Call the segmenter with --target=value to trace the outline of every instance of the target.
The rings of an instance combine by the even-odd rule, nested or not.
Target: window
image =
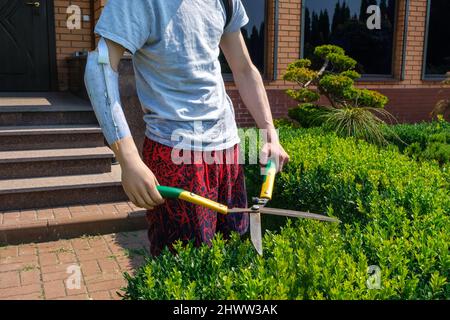
[[[396,0],[304,0],[303,39],[303,56],[314,60],[313,51],[316,46],[324,44],[332,44],[337,45],[345,49],[347,54],[358,61],[357,71],[364,75],[392,76],[393,66],[394,31],[396,20]]]
[[[253,62],[260,72],[264,74],[265,68],[265,30],[266,8],[266,0],[242,0],[242,2],[249,18],[249,23],[243,27],[241,31],[244,38]],[[220,59],[222,66],[222,73],[232,73],[222,53]]]
[[[430,77],[437,76],[441,76],[450,71],[450,29],[449,25],[450,11],[450,1],[446,0],[429,0],[428,28],[427,33],[426,59],[425,62],[425,76]]]

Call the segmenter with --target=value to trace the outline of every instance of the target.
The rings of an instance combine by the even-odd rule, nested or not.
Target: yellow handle
[[[224,205],[203,197],[197,195],[193,193],[191,193],[187,191],[183,191],[179,196],[179,199],[208,208],[215,211],[225,215],[228,214],[228,207]]]
[[[269,160],[266,166],[266,175],[264,179],[261,191],[260,198],[269,199],[269,201],[272,197],[272,195],[274,187],[275,176],[277,171],[276,168],[276,164],[271,160]]]

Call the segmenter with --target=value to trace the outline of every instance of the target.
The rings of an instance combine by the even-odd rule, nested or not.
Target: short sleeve
[[[237,32],[249,22],[249,19],[246,12],[241,0],[233,0],[233,12],[232,17],[228,26],[224,29],[224,33],[230,33]]]
[[[153,9],[151,8],[148,0],[109,0],[106,4],[102,12],[99,20],[94,30],[96,34],[113,41],[121,45],[127,49],[133,54],[145,45],[150,35]]]

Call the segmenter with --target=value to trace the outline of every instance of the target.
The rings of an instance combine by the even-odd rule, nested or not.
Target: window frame
[[[265,4],[264,17],[264,68],[263,72],[260,71],[261,75],[262,76],[264,80],[268,80],[269,75],[268,74],[269,69],[268,62],[268,39],[268,20],[269,4],[269,0],[264,0]],[[225,82],[234,82],[233,74],[231,72],[227,72],[227,73],[222,72],[222,76]]]
[[[400,4],[401,0],[396,0],[395,7],[395,21],[393,29],[393,38],[391,66],[391,74],[361,74],[361,78],[356,80],[356,82],[381,81],[396,81],[399,77],[395,75],[396,59],[398,55],[396,48],[398,37],[398,21],[400,16],[399,12]],[[304,58],[305,42],[305,31],[304,33],[305,25],[306,0],[302,1],[301,21],[300,54],[300,58],[303,59]],[[405,53],[402,48],[401,52],[402,56],[402,67],[401,74],[405,73],[404,72],[403,67],[403,61],[405,58]],[[405,21],[407,21],[407,17],[409,10],[409,1],[406,2],[407,7],[405,13]],[[404,37],[403,42],[403,46],[407,45],[406,44],[406,37]]]
[[[429,29],[431,17],[431,1],[433,0],[427,0],[426,16],[425,20],[424,43],[423,51],[422,70],[422,80],[425,81],[443,81],[446,79],[446,75],[431,74],[427,74],[426,71],[427,67],[429,34],[430,29]]]

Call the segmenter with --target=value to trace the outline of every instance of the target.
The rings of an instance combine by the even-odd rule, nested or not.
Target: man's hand
[[[122,184],[125,192],[129,198],[136,206],[152,210],[157,206],[163,204],[164,200],[159,193],[156,188],[159,184],[156,178],[150,169],[139,158],[139,161],[122,165]]]
[[[131,201],[137,206],[151,210],[155,207],[164,203],[164,200],[161,196],[156,188],[159,184],[156,178],[150,169],[145,164],[139,156],[138,152],[132,137],[127,137],[111,145],[111,148],[120,164],[122,171],[122,184],[125,192]]]
[[[289,156],[281,145],[278,141],[274,141],[276,142],[266,142],[263,146],[260,157],[260,163],[263,165],[267,164],[269,158],[270,159],[274,159],[277,165],[277,171],[280,172],[283,170],[283,166],[289,162]]]

